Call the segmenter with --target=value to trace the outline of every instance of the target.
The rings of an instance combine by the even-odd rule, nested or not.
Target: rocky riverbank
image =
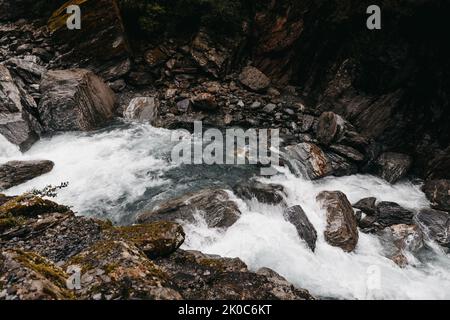
[[[370,197],[351,202],[347,193],[329,189],[312,195],[326,220],[324,230],[318,230],[305,209],[292,199],[284,185],[240,177],[226,190],[214,184],[164,200],[138,214],[132,226],[116,226],[107,221],[77,215],[70,208],[56,204],[34,190],[20,196],[0,194],[0,299],[313,299],[307,290],[295,287],[275,272],[266,268],[253,272],[239,259],[224,258],[179,249],[186,238],[182,227],[196,222],[200,211],[207,228],[225,231],[238,223],[243,214],[239,201],[246,203],[253,201],[282,211],[282,218],[293,226],[300,241],[314,254],[320,240],[350,255],[356,252],[364,235],[374,236],[383,246],[383,256],[403,269],[421,260],[432,243],[446,254],[450,244],[450,205],[448,105],[448,56],[439,39],[440,23],[428,24],[413,40],[407,30],[421,19],[441,12],[446,4],[438,0],[399,7],[389,1],[384,2],[391,38],[356,30],[351,40],[343,34],[357,29],[365,11],[359,1],[329,1],[325,2],[212,0],[194,1],[187,7],[180,1],[155,1],[149,6],[140,1],[58,1],[0,0],[0,19],[0,135],[26,154],[39,141],[69,132],[90,132],[107,128],[119,119],[129,123],[144,123],[160,128],[193,130],[194,121],[202,121],[204,128],[280,129],[282,165],[299,178],[316,181],[326,178],[365,174],[378,176],[393,187],[411,178],[421,185],[431,206],[412,208],[381,198]],[[9,159],[0,165],[0,193],[52,172],[58,164],[54,159]],[[71,4],[80,5],[83,14],[81,30],[70,31],[65,28],[65,8]],[[74,289],[66,283],[79,268],[80,284]],[[33,5],[33,13],[24,9]]]

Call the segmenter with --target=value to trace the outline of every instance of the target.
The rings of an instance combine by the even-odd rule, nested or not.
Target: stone
[[[364,161],[365,160],[365,156],[360,152],[352,147],[339,144],[334,144],[330,146],[329,145],[329,150],[333,151],[333,152],[350,160],[359,163]]]
[[[314,227],[311,223],[303,210],[301,206],[298,205],[286,208],[283,214],[285,218],[289,222],[294,225],[300,238],[305,241],[310,249],[314,252],[315,250],[317,237],[317,233]]]
[[[190,193],[178,198],[167,200],[149,212],[145,212],[138,215],[137,220],[138,223],[147,223],[164,220],[167,221],[176,221],[193,222],[197,212],[203,215],[209,228],[227,228],[234,224],[239,218],[241,213],[235,202],[231,200],[229,195],[226,191],[219,189],[205,189],[194,193]]]
[[[252,181],[240,183],[233,188],[233,190],[237,196],[243,199],[250,200],[255,199],[260,202],[266,204],[277,205],[284,202],[285,191],[283,185],[272,184],[268,184],[262,183],[258,181],[252,180]]]
[[[341,176],[346,176],[356,174],[358,173],[358,166],[347,158],[333,152],[325,152],[325,154],[330,164],[331,168],[332,169],[330,174],[334,176],[340,177]]]
[[[260,92],[267,90],[269,88],[271,81],[266,75],[256,68],[251,66],[248,66],[243,69],[239,76],[239,81],[246,87],[253,91]]]
[[[41,84],[42,97],[38,106],[39,113],[44,132],[73,131],[88,131],[100,128],[107,122],[113,118],[116,107],[116,98],[114,92],[104,83],[102,79],[90,71],[83,69],[71,69],[69,70],[52,70],[47,72],[43,77]]]
[[[53,169],[54,165],[53,161],[41,160],[42,161],[36,160],[38,161],[11,161],[4,164],[0,165],[0,190],[4,189],[8,189],[21,184],[34,178],[49,172]]]
[[[405,177],[411,167],[412,161],[410,156],[405,154],[389,152],[381,154],[379,158],[375,161],[376,170],[376,174],[385,180],[392,184],[396,183],[396,182]]]
[[[149,50],[144,54],[144,58],[147,64],[151,67],[156,67],[161,65],[165,63],[168,58],[166,54],[159,48],[156,48]]]
[[[423,190],[429,200],[430,200],[432,208],[439,210],[446,211],[450,211],[450,180],[443,179],[439,180],[430,180],[426,181],[423,187]]]
[[[222,46],[217,43],[213,42],[210,36],[204,31],[200,31],[195,37],[192,42],[191,47],[189,51],[192,58],[205,72],[211,75],[216,78],[219,78],[226,70],[228,61],[231,55],[231,52]]]
[[[382,227],[386,227],[397,224],[412,224],[413,222],[414,213],[413,212],[402,207],[396,203],[392,202],[380,201],[377,206],[377,213],[378,211],[377,221]]]
[[[429,239],[436,242],[443,247],[450,248],[450,214],[447,212],[440,211],[432,209],[423,209],[417,214],[416,218],[419,224],[424,228],[425,232]]]
[[[322,208],[326,211],[327,223],[326,229],[324,232],[325,239],[330,245],[341,248],[346,252],[352,252],[356,247],[359,237],[356,218],[351,205],[344,193],[337,191],[323,191],[317,195],[316,199],[320,203]]]
[[[250,272],[244,262],[237,258],[224,258],[217,256],[209,255],[196,251],[188,251],[178,250],[173,254],[164,258],[159,258],[155,260],[156,264],[160,266],[169,276],[174,283],[184,299],[193,300],[220,300],[229,299],[234,300],[263,299],[276,300],[280,299],[287,300],[310,300],[314,299],[307,290],[296,288],[275,272],[267,268],[261,269],[256,273]]]
[[[10,142],[20,147],[21,151],[27,151],[39,138],[38,134],[35,129],[37,121],[32,114],[37,114],[37,107],[33,98],[20,87],[16,85],[9,70],[0,63],[0,133]]]
[[[189,99],[184,99],[180,101],[176,104],[178,111],[179,111],[184,113],[188,111],[191,105],[191,100]]]
[[[382,241],[385,245],[387,257],[394,261],[395,263],[401,267],[405,267],[409,263],[408,258],[408,253],[414,254],[424,247],[424,239],[423,234],[418,226],[416,225],[397,224],[386,228],[382,231],[381,236]]]
[[[124,117],[127,119],[140,121],[144,122],[144,121],[149,123],[154,124],[158,116],[159,102],[156,97],[136,97],[131,100],[128,106],[124,112]]]
[[[360,210],[367,215],[374,216],[376,216],[378,213],[376,205],[376,198],[374,197],[367,197],[369,198],[364,198],[353,204],[353,207]]]
[[[283,157],[285,161],[291,169],[292,172],[298,176],[302,176],[312,180],[319,179],[331,174],[333,170],[329,159],[320,147],[312,143],[305,142],[295,145],[290,145],[285,148],[285,154]]]
[[[314,123],[316,119],[314,116],[308,115],[305,114],[300,117],[299,124],[298,122],[300,132],[304,133],[310,131],[310,130],[313,126]]]
[[[269,113],[271,113],[278,107],[274,104],[270,103],[266,105],[263,109],[264,112]]]
[[[329,145],[333,142],[338,140],[344,129],[345,123],[344,119],[338,115],[332,112],[323,112],[319,118],[317,128],[317,138],[320,143],[324,145]]]
[[[205,111],[216,111],[218,107],[218,105],[215,98],[213,94],[207,93],[199,93],[192,98],[192,101],[194,108]]]
[[[160,257],[169,255],[177,250],[183,243],[185,238],[185,234],[181,226],[177,223],[166,221],[161,221],[148,224],[136,225],[115,228],[121,238],[125,239],[132,242],[150,258]]]
[[[126,87],[126,84],[124,80],[123,79],[119,79],[112,82],[108,83],[109,87],[115,92],[119,92],[123,91]]]
[[[21,78],[24,82],[28,84],[39,83],[43,75],[46,71],[46,69],[35,62],[29,59],[30,60],[15,58],[9,58],[4,64],[12,70],[13,74]]]

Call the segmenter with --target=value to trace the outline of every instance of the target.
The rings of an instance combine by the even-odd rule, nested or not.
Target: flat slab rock
[[[11,161],[4,164],[0,165],[0,190],[8,189],[21,184],[34,178],[49,172],[53,169],[54,165],[53,161],[43,160],[36,160],[34,161]]]
[[[236,203],[230,199],[229,195],[226,191],[219,189],[205,189],[195,193],[190,193],[175,199],[168,200],[160,205],[152,211],[141,213],[137,218],[137,223],[146,223],[164,220],[169,221],[182,221],[193,222],[197,213],[202,214],[209,228],[226,228],[234,224],[239,218],[241,213]]]

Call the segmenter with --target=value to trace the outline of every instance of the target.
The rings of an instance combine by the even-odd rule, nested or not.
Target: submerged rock
[[[284,197],[285,191],[283,185],[272,184],[268,184],[262,183],[258,181],[251,181],[247,182],[241,183],[234,187],[234,191],[236,195],[243,199],[252,200],[250,199],[256,198],[259,202],[268,204],[277,205],[284,202]]]
[[[344,251],[349,252],[353,251],[356,247],[359,237],[356,218],[351,205],[344,193],[337,191],[329,192],[331,191],[322,191],[316,198],[326,212],[327,216],[327,226],[324,233],[326,241],[331,245],[342,248]]]
[[[310,249],[314,252],[315,250],[317,237],[317,233],[314,227],[309,220],[302,208],[298,205],[290,207],[285,210],[283,214],[285,219],[294,225],[300,238],[305,241]]]
[[[103,82],[103,80],[90,71],[83,69],[72,69],[70,70],[52,70],[47,72],[44,76],[41,83],[42,96],[38,108],[44,132],[69,131],[74,131],[78,130],[87,131],[99,128],[112,118],[114,114],[116,105],[114,92]]]
[[[43,160],[39,160],[35,161],[11,161],[4,164],[0,166],[0,190],[10,188],[21,184],[27,181],[44,174],[49,172],[53,169],[54,165],[53,161]]]
[[[412,162],[411,157],[407,155],[399,153],[388,152],[383,154],[375,161],[376,170],[376,174],[385,180],[392,184],[396,183],[399,180],[406,176],[411,166]]]
[[[207,255],[196,251],[188,251],[178,250],[167,258],[160,258],[155,261],[168,275],[184,298],[190,300],[237,300],[260,299],[276,300],[280,299],[285,300],[311,300],[314,298],[305,290],[296,288],[275,272],[269,269],[262,269],[256,273],[250,272],[245,264],[240,259],[234,258],[222,258],[218,256]]]
[[[195,193],[190,193],[175,199],[168,200],[160,205],[152,211],[140,214],[137,218],[137,223],[146,223],[164,220],[169,221],[185,221],[194,222],[196,213],[201,214],[210,228],[226,228],[234,224],[239,218],[241,213],[235,202],[230,199],[229,195],[226,191],[218,189],[205,189]]]
[[[423,226],[427,235],[431,240],[435,241],[442,246],[450,248],[450,214],[446,212],[430,209],[423,209],[417,214],[416,218],[420,225]]]
[[[430,200],[432,208],[437,210],[450,211],[450,180],[446,180],[442,179],[443,180],[431,180],[427,181],[423,187],[423,191],[424,191],[428,199]]]

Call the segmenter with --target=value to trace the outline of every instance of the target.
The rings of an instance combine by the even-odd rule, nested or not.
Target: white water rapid
[[[352,203],[364,197],[373,196],[379,200],[396,202],[407,208],[416,210],[430,205],[419,187],[409,182],[403,182],[392,186],[382,180],[372,176],[360,175],[338,178],[329,178],[316,182],[307,181],[284,171],[279,175],[262,181],[283,184],[288,192],[288,205],[301,205],[318,233],[317,249],[313,254],[298,236],[294,227],[283,219],[282,208],[237,200],[243,214],[238,222],[225,231],[207,228],[200,217],[196,223],[185,225],[187,238],[183,248],[199,250],[208,253],[241,258],[253,270],[263,267],[272,268],[296,285],[309,290],[314,295],[325,298],[368,299],[450,299],[450,258],[435,244],[429,243],[430,249],[426,259],[417,259],[413,265],[402,269],[383,256],[383,248],[376,236],[361,233],[357,248],[354,253],[344,253],[341,249],[330,246],[324,241],[325,215],[315,202],[316,194],[323,190],[339,190],[345,193]],[[137,212],[149,206],[155,199],[164,200],[176,190],[189,190],[193,185],[212,184],[220,185],[220,174],[209,176],[206,182],[200,181],[203,176],[195,180],[184,178],[194,175],[194,171],[175,168],[167,160],[173,144],[170,140],[170,131],[139,124],[119,126],[94,133],[68,133],[41,140],[24,155],[0,136],[0,163],[10,160],[47,159],[55,162],[55,168],[49,173],[7,191],[11,195],[68,181],[70,186],[60,191],[55,201],[72,206],[79,213],[129,223]]]

